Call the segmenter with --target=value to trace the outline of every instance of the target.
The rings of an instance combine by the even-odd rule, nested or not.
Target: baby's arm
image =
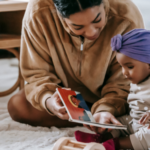
[[[149,120],[150,122],[150,112],[147,112],[140,118],[139,123],[143,125],[145,125]],[[149,123],[148,129],[150,129],[150,125]]]

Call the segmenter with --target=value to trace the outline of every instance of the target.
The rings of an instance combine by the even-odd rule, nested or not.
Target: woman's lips
[[[99,37],[99,33],[97,33],[97,34],[91,37],[85,37],[90,40],[94,40],[98,38]]]

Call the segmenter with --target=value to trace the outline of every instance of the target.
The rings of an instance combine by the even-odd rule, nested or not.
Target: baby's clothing
[[[150,147],[150,141],[149,143],[150,137],[150,129],[147,129],[147,126],[143,126],[135,122],[133,123],[132,119],[130,115],[127,115],[117,118],[123,125],[127,125],[127,130],[114,130],[110,133],[112,134],[114,138],[118,137],[122,136],[120,137],[130,136],[130,138],[132,145],[134,149],[135,150],[148,150]]]
[[[143,114],[150,110],[150,76],[147,80],[139,84],[131,84],[130,93],[128,96],[128,100],[130,111],[130,115],[127,115],[117,118],[123,125],[127,125],[127,130],[113,130],[112,133],[113,137],[126,136],[130,136],[130,138],[132,145],[135,150],[146,150],[150,149],[150,141],[149,143],[150,137],[150,129],[147,129],[148,124],[147,124],[144,126],[138,123],[139,119],[143,116]],[[149,121],[148,123],[150,123]]]
[[[131,84],[130,93],[128,96],[128,100],[129,106],[131,110],[130,111],[130,115],[133,119],[133,123],[134,121],[135,120],[139,120],[145,112],[149,111],[150,109],[150,76],[147,80],[139,84]]]

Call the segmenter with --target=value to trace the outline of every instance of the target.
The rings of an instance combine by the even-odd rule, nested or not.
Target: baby
[[[130,110],[130,115],[126,115],[119,118],[117,118],[123,125],[127,125],[127,130],[112,130],[112,132],[107,134],[93,134],[84,133],[76,130],[75,136],[78,141],[83,141],[82,139],[84,138],[84,142],[98,142],[102,143],[106,149],[129,149],[142,150],[146,150],[150,149],[150,31],[143,29],[135,29],[127,33],[122,36],[118,35],[112,38],[111,42],[112,50],[117,52],[116,55],[117,60],[122,68],[122,72],[125,77],[131,81],[130,90],[128,97],[128,102]],[[109,148],[107,148],[108,146],[109,144]]]

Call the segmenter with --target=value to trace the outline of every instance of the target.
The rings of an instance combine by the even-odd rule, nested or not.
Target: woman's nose
[[[96,35],[98,31],[97,30],[94,26],[89,26],[86,30],[85,35],[88,37],[92,37]]]

